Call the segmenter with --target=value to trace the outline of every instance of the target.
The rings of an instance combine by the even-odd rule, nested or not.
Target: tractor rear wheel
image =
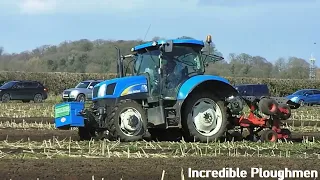
[[[184,109],[183,110],[183,116],[182,125],[184,133],[185,139],[191,141],[210,142],[215,141],[222,137],[226,131],[227,122],[227,118],[226,109],[224,105],[224,102],[215,97],[212,93],[206,92],[201,93],[197,93],[191,94],[187,101]]]
[[[137,141],[142,140],[147,131],[147,119],[145,110],[144,110],[140,104],[135,101],[131,100],[123,100],[125,101],[121,101],[114,107],[112,112],[111,112],[107,118],[108,126],[110,135],[114,140],[120,139],[120,141],[128,142],[133,141]]]

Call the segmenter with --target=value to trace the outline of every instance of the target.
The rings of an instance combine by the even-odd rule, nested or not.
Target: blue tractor
[[[205,142],[209,141],[213,141],[223,136],[227,129],[228,121],[229,101],[238,95],[237,90],[225,79],[221,77],[212,75],[205,75],[205,67],[210,63],[224,58],[210,53],[212,41],[209,34],[205,42],[193,39],[185,39],[163,40],[145,43],[132,48],[132,55],[120,56],[120,51],[118,48],[118,78],[106,80],[94,86],[92,94],[92,100],[93,106],[89,109],[85,109],[83,102],[70,102],[59,104],[55,106],[55,123],[57,128],[62,129],[68,129],[71,127],[79,127],[79,137],[84,140],[105,135],[109,138],[122,141],[137,141],[145,138],[166,136],[167,132],[178,132],[186,140]],[[132,71],[131,75],[126,75],[123,63],[125,58],[129,59],[133,62],[131,67]],[[206,43],[209,45],[208,51],[204,51]]]

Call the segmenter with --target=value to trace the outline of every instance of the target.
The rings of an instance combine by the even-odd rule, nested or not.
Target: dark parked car
[[[241,96],[254,96],[258,98],[265,97],[270,97],[270,94],[268,86],[265,84],[244,84],[240,85],[236,85],[235,87],[238,91]]]
[[[0,89],[0,99],[3,103],[7,102],[11,100],[22,100],[23,102],[27,102],[34,101],[35,103],[39,103],[48,98],[48,93],[47,95],[48,89],[41,84],[40,82],[34,81],[9,81],[1,86]]]

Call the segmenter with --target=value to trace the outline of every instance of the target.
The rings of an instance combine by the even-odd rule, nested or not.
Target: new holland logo
[[[63,124],[66,120],[66,119],[65,117],[61,118],[60,122],[61,121]]]

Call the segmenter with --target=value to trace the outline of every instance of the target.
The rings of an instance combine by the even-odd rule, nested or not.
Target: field
[[[316,169],[320,172],[320,126],[320,107],[303,107],[297,110],[293,110],[293,116],[286,122],[285,126],[293,131],[294,141],[284,141],[276,144],[244,142],[189,143],[183,142],[149,142],[145,141],[130,143],[110,142],[106,140],[102,141],[78,141],[76,129],[68,130],[58,130],[54,128],[53,113],[54,100],[41,104],[27,103],[0,103],[0,176],[4,179],[63,179],[159,179],[181,179],[181,173],[187,178],[187,168],[198,169],[220,169],[226,167],[238,167],[248,170],[253,166],[268,169],[282,169],[286,167],[290,169]]]

